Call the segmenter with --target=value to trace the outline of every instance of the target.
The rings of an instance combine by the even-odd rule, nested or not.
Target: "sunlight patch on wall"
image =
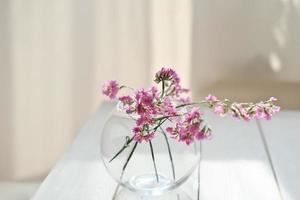
[[[269,61],[271,69],[275,72],[280,72],[282,69],[282,64],[281,60],[278,55],[277,53],[273,52],[272,51],[269,55]]]

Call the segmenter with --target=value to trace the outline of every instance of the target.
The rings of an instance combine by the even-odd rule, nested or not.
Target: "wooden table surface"
[[[234,120],[229,117],[221,118],[206,112],[206,116],[213,128],[214,136],[212,140],[202,142],[202,156],[199,168],[181,188],[194,200],[200,199],[205,200],[300,200],[300,112],[290,111],[283,111],[274,117],[272,121],[259,121],[245,122]],[[100,159],[100,135],[104,122],[114,105],[109,103],[104,103],[85,125],[81,130],[70,148],[46,178],[33,198],[35,200],[110,200],[117,185],[107,173]]]

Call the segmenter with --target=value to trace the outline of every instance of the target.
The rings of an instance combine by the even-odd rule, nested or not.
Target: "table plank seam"
[[[202,145],[201,141],[199,142],[200,146],[199,150],[200,152],[200,160],[198,165],[197,180],[198,178],[197,183],[197,200],[200,200],[200,172],[202,157]]]
[[[266,139],[262,126],[259,120],[255,119],[257,125],[260,136],[262,140],[264,149],[267,155],[267,158],[271,168],[274,180],[275,180],[277,189],[281,200],[284,200],[280,186],[278,178],[273,162]]]

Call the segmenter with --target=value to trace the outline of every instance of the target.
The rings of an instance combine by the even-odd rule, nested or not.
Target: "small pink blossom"
[[[196,119],[197,123],[198,122],[200,118],[200,109],[197,107],[193,107],[185,116],[185,120],[189,123],[194,123]]]
[[[142,115],[146,114],[148,115],[152,114],[156,112],[155,107],[155,101],[154,103],[155,97],[154,99],[155,95],[151,92],[153,92],[152,90],[148,91],[144,90],[145,89],[141,89],[137,91],[135,95],[136,107],[137,113],[138,115]]]
[[[225,114],[225,110],[224,105],[220,104],[217,104],[214,109],[214,113],[218,115],[223,116]]]
[[[102,88],[102,93],[107,96],[111,99],[113,100],[115,99],[117,94],[119,90],[119,86],[117,82],[114,80],[110,80],[106,82],[105,82]]]
[[[261,107],[257,107],[256,111],[256,115],[255,115],[257,119],[265,119],[269,120],[271,117],[265,110],[265,109]]]
[[[145,89],[141,89],[137,91],[135,95],[136,102],[139,104],[142,104],[146,106],[149,106],[153,104],[153,96],[150,92],[143,90]]]
[[[210,131],[209,133],[204,131],[205,130],[200,130],[202,131],[198,131],[195,135],[195,136],[197,140],[201,140],[209,138],[210,134]]]
[[[256,109],[256,113],[255,115],[257,119],[263,119],[270,120],[275,113],[279,112],[280,108],[280,107],[277,106],[267,107],[258,106]]]
[[[218,98],[216,96],[209,94],[209,95],[205,97],[205,100],[209,102],[214,102],[218,101]]]
[[[141,133],[143,129],[140,127],[137,126],[132,129],[132,130],[134,134],[140,134]]]
[[[174,131],[175,130],[171,127],[167,127],[166,130],[168,133],[172,134]]]
[[[190,100],[190,98],[188,94],[189,92],[189,90],[185,88],[181,88],[183,87],[178,83],[173,86],[173,88],[172,92],[168,95],[173,96],[173,98],[179,101],[182,101],[184,103],[188,103]]]
[[[151,132],[149,133],[144,136],[143,136],[145,141],[147,142],[153,139],[155,134],[155,132]]]
[[[173,85],[173,89],[171,93],[169,94],[177,97],[179,97],[183,94],[188,93],[188,90],[183,88],[182,87],[179,83],[176,83]]]
[[[179,102],[185,104],[191,103],[191,98],[188,96],[184,96],[186,97],[181,97],[179,98]]]
[[[136,125],[141,126],[142,126],[146,124],[152,125],[154,124],[154,120],[149,116],[151,115],[142,115],[137,119],[136,124]]]
[[[277,98],[273,97],[272,96],[269,100],[269,101],[274,102],[278,101],[277,100]]]
[[[274,114],[279,112],[281,108],[278,106],[273,105],[272,108]]]
[[[134,140],[140,143],[143,141],[142,132],[143,131],[141,127],[134,127],[132,131],[133,131],[134,135]]]
[[[180,138],[179,141],[183,141],[184,142],[188,145],[190,145],[194,140],[193,135],[191,134],[180,134]]]
[[[153,99],[159,99],[159,97],[158,88],[154,85],[152,85],[148,90],[148,92],[152,95]]]
[[[238,109],[238,113],[239,113],[241,118],[246,121],[250,121],[252,118],[252,117],[246,108],[241,104],[236,103],[236,108]]]
[[[122,106],[121,110],[125,110],[127,114],[129,114],[135,111],[135,108],[133,104],[134,102],[133,98],[129,96],[121,96],[120,98],[119,96],[119,101],[122,103],[121,108]]]
[[[141,127],[134,127],[133,130],[134,136],[134,140],[138,142],[139,143],[143,142],[141,141],[145,141],[147,142],[153,139],[155,134],[155,132],[146,133],[145,135],[145,133]]]
[[[159,105],[158,111],[159,109],[158,113],[164,116],[175,116],[177,113],[177,111],[175,107],[169,97],[165,97],[163,100],[163,102],[160,107]]]
[[[119,97],[119,100],[125,105],[130,105],[134,102],[132,97],[131,97],[127,95],[125,96],[123,96]]]

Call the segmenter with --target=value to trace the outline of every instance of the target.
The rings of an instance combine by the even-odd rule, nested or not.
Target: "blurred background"
[[[135,87],[148,86],[151,82],[155,71],[163,66],[172,67],[178,71],[182,78],[183,86],[192,88],[194,100],[202,98],[209,93],[215,94],[221,98],[225,97],[240,101],[253,101],[271,96],[280,98],[280,105],[285,109],[300,109],[300,0],[229,0],[225,1],[207,0],[153,0],[149,1],[131,0],[125,1],[111,0],[0,0],[0,192],[10,198],[9,194],[18,195],[14,188],[20,188],[22,198],[29,196],[48,173],[71,143],[77,132],[87,119],[99,106],[104,99],[101,93],[101,84],[108,79],[116,79],[125,84]],[[22,183],[28,183],[25,187]]]

